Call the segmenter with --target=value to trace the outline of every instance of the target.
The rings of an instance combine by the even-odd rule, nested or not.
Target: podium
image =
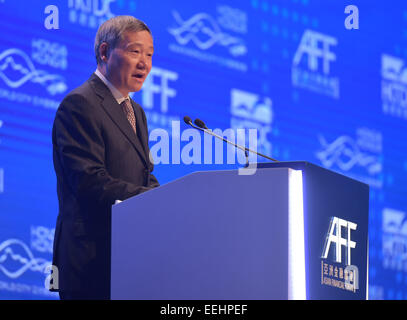
[[[238,170],[196,172],[112,206],[111,299],[170,300],[260,300],[283,299],[367,299],[368,243],[368,217],[369,187],[365,184],[307,162],[257,163],[254,174],[243,174]]]

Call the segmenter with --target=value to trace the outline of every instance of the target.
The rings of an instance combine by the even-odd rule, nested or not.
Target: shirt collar
[[[120,104],[127,99],[129,99],[129,96],[125,97],[120,93],[120,91],[115,88],[112,83],[108,81],[102,73],[97,69],[96,69],[95,73],[105,84],[108,87],[118,104]]]

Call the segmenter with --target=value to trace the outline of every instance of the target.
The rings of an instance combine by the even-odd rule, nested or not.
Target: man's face
[[[107,59],[106,68],[107,77],[112,84],[125,96],[130,92],[139,91],[151,69],[152,65],[152,57],[154,49],[153,44],[153,39],[148,31],[141,31],[137,32],[128,32],[124,33],[123,38],[117,46],[110,53]]]

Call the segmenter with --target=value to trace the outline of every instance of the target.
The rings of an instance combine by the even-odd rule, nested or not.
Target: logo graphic
[[[31,232],[30,247],[22,240],[15,238],[10,238],[0,243],[0,293],[4,292],[7,296],[7,292],[11,292],[20,294],[51,297],[56,298],[57,294],[49,291],[48,288],[50,283],[48,279],[52,278],[54,287],[58,285],[56,267],[51,265],[52,263],[49,258],[52,248],[54,229],[50,229],[40,226],[31,226]],[[33,251],[38,251],[42,253],[42,257],[37,256]],[[46,281],[43,280],[47,277]]]
[[[404,62],[402,59],[385,54],[383,54],[382,57],[382,77],[385,79],[399,82],[407,85],[407,68],[404,68]]]
[[[0,78],[4,81],[6,85],[13,89],[18,88],[30,81],[30,82],[44,86],[51,95],[61,94],[67,90],[67,86],[63,77],[55,74],[50,74],[45,71],[36,69],[33,63],[27,55],[23,51],[13,48],[12,49],[8,49],[0,53]]]
[[[234,37],[222,31],[214,18],[205,13],[200,13],[196,14],[187,20],[183,20],[177,11],[173,11],[172,13],[175,20],[178,24],[178,26],[174,28],[169,28],[169,33],[174,36],[178,43],[182,45],[185,45],[192,42],[201,50],[206,50],[216,45],[225,46],[233,56],[245,55],[248,52],[243,40],[237,37]]]
[[[356,242],[351,240],[351,230],[356,230],[357,224],[334,216],[331,220],[327,237],[325,243],[322,256],[323,259],[327,259],[331,244],[334,244],[335,248],[334,253],[334,261],[338,263],[342,263],[342,246],[346,246],[346,265],[351,265],[351,249],[356,248]],[[342,228],[346,228],[346,238],[342,238]]]
[[[184,20],[179,11],[173,10],[172,15],[174,19],[175,25],[168,28],[168,32],[173,36],[176,43],[169,43],[169,49],[175,53],[185,55],[198,60],[209,63],[216,63],[227,68],[243,71],[247,71],[247,65],[243,63],[240,59],[247,54],[248,50],[245,40],[242,36],[247,34],[247,14],[242,10],[222,5],[216,7],[217,14],[213,15],[203,12],[197,13]]]
[[[382,214],[382,229],[383,233],[382,237],[383,251],[383,268],[407,272],[407,216],[406,212],[388,208],[384,208]]]
[[[266,124],[271,124],[272,120],[272,103],[270,98],[265,98],[261,101],[258,94],[248,92],[237,89],[231,89],[231,114],[234,116],[240,117],[259,122]]]
[[[365,128],[358,128],[356,134],[356,139],[346,135],[342,135],[330,142],[322,135],[318,137],[321,149],[316,152],[316,156],[321,162],[323,166],[329,169],[339,168],[342,171],[347,173],[352,170],[355,171],[355,178],[364,181],[369,184],[378,188],[382,188],[382,182],[380,176],[382,170],[382,166],[380,158],[382,151],[382,136],[380,132]],[[358,175],[356,176],[356,170]]]
[[[53,251],[53,245],[55,229],[50,229],[43,226],[31,226],[31,248],[39,252],[48,253],[52,253]]]
[[[402,59],[385,54],[383,54],[382,57],[382,107],[383,113],[400,118],[407,119],[407,68],[404,61]]]
[[[272,146],[268,136],[272,129],[273,112],[272,109],[272,100],[266,96],[262,98],[257,94],[237,89],[231,89],[231,128],[234,129],[244,128],[249,129],[256,129],[258,133],[257,142],[257,151],[266,154],[271,154],[271,150]],[[242,141],[241,144],[249,145],[250,141]]]
[[[77,24],[91,28],[96,28],[105,21],[115,16],[110,9],[110,4],[117,0],[86,0],[88,1],[80,0],[68,0],[69,15],[69,19],[71,23]]]
[[[300,43],[293,59],[292,82],[294,86],[304,88],[339,99],[339,79],[335,77],[330,76],[330,69],[331,63],[336,61],[336,56],[330,48],[337,45],[337,39],[333,37],[314,31],[306,29],[302,37]],[[303,59],[304,55],[308,59]],[[306,65],[302,60],[306,60]]]
[[[31,42],[32,48],[32,54],[31,56],[33,61],[39,63],[37,64],[46,65],[55,68],[66,70],[68,66],[68,61],[67,57],[68,53],[68,50],[66,46],[58,43],[49,41],[45,39],[38,38],[34,38]]]
[[[365,167],[370,174],[376,174],[381,171],[381,165],[378,161],[377,157],[369,155],[360,151],[360,149],[354,140],[350,137],[345,135],[339,137],[329,144],[324,137],[320,135],[319,139],[323,150],[317,153],[317,156],[325,167],[330,168],[336,164],[342,171],[348,171],[357,165]]]
[[[321,284],[330,286],[354,292],[359,288],[359,274],[357,266],[351,264],[351,250],[356,247],[357,243],[351,239],[351,232],[357,230],[357,224],[337,217],[332,217],[330,223],[324,245],[321,258]],[[333,264],[331,264],[329,260],[327,260],[331,252]],[[333,250],[331,250],[332,244],[333,246]]]
[[[33,254],[27,245],[23,241],[16,239],[8,239],[0,244],[0,270],[8,277],[14,279],[19,277],[23,274],[28,270],[43,273],[47,265],[51,264],[51,261],[41,258],[35,258]]]

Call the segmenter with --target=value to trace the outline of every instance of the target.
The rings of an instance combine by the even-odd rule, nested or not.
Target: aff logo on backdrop
[[[205,142],[203,148],[202,147],[200,132],[194,129],[189,128],[181,132],[181,128],[179,117],[170,115],[170,101],[177,96],[177,90],[172,86],[178,79],[178,73],[173,71],[157,67],[153,67],[149,75],[146,80],[140,93],[132,93],[132,96],[141,94],[142,103],[149,122],[150,132],[149,137],[150,145],[150,160],[157,164],[202,164],[202,155],[204,156],[203,163],[208,164],[213,164],[212,140],[212,136],[204,135]],[[245,132],[241,129],[237,130],[227,129],[223,131],[216,129],[213,132],[219,135],[228,137],[230,141],[235,142],[236,135],[245,139]],[[223,142],[215,141],[215,163],[220,164],[224,163],[223,152]],[[255,130],[249,130],[248,135],[251,139],[249,145],[255,151],[257,144],[257,132],[254,133]],[[234,148],[228,150],[227,159],[227,164],[236,164],[235,156],[236,150]],[[252,174],[256,169],[250,168],[243,173],[239,171],[239,174]],[[243,161],[238,155],[237,160],[239,164],[246,164],[246,157]],[[259,111],[256,116],[260,119],[264,117],[265,115]],[[189,142],[182,147],[181,146],[182,142]]]
[[[212,144],[213,137],[207,134],[204,135],[204,141],[202,145],[200,132],[189,127],[181,132],[181,123],[178,117],[173,117],[168,114],[169,109],[169,101],[177,96],[177,92],[170,84],[178,79],[178,74],[172,71],[155,67],[151,71],[141,91],[141,96],[146,115],[149,120],[150,134],[149,133],[150,149],[150,160],[157,164],[214,164],[225,164],[223,151],[224,143],[216,138]],[[226,138],[231,142],[246,146],[255,151],[257,150],[257,141],[258,133],[256,129],[243,130],[240,126],[235,129],[231,128],[223,130],[214,128],[213,133]],[[263,105],[256,99],[249,103],[245,101],[245,107],[249,106],[250,112],[243,113],[239,110],[237,101],[242,101],[234,99],[235,103],[233,108],[239,116],[250,114],[250,119],[260,121],[271,122],[271,100],[269,101],[270,105]],[[227,164],[246,164],[246,157],[237,152],[237,162],[236,160],[236,148],[229,148],[227,154]],[[239,174],[254,174],[256,169],[252,167],[239,172]],[[247,136],[250,142],[244,144]],[[251,161],[253,155],[249,154]],[[181,146],[184,142],[188,142],[185,145]]]
[[[247,14],[242,10],[224,5],[218,5],[216,8],[217,14],[213,15],[203,12],[196,13],[186,18],[177,10],[172,11],[173,20],[175,25],[168,28],[169,34],[173,36],[176,42],[169,45],[169,49],[175,53],[184,55],[209,63],[216,63],[228,68],[243,71],[247,71],[247,65],[237,58],[241,57],[246,55],[248,50],[246,43],[243,37],[248,33],[247,28],[248,23],[247,18]]]
[[[332,217],[329,226],[327,234],[325,239],[321,257],[321,284],[335,287],[341,289],[354,292],[359,288],[359,274],[357,266],[352,265],[352,258],[351,260],[352,249],[356,248],[357,243],[352,240],[352,231],[356,231],[357,227],[356,223],[337,217]],[[332,258],[329,259],[331,253]]]
[[[179,76],[177,72],[159,67],[152,67],[150,72],[144,83],[141,91],[136,93],[131,93],[131,96],[138,97],[135,99],[141,101],[148,120],[150,130],[161,128],[171,132],[172,124],[171,126],[172,121],[179,121],[179,116],[169,114],[170,108],[170,103],[177,95],[177,90],[173,87]]]
[[[384,208],[382,212],[382,239],[383,267],[387,269],[407,272],[407,216],[406,212],[389,208]]]
[[[407,120],[407,67],[404,60],[387,54],[382,54],[382,66],[381,70],[382,78],[382,91],[381,95],[382,99],[382,109],[383,113],[399,118]]]
[[[170,82],[175,82],[178,78],[178,73],[176,72],[161,68],[156,67],[152,67],[152,68],[142,87],[142,99],[143,107],[147,109],[153,109],[155,104],[154,102],[156,93],[159,97],[160,113],[167,113],[169,108],[168,106],[168,102],[170,98],[175,98],[177,93],[175,89],[170,86]],[[158,82],[156,81],[158,78]]]
[[[72,24],[76,24],[87,27],[92,28],[96,28],[105,21],[115,16],[111,11],[110,7],[111,3],[117,0],[68,0],[69,16],[69,20]]]
[[[272,104],[272,100],[268,97],[260,97],[260,95],[238,89],[231,89],[231,103],[230,107],[231,119],[231,128],[234,129],[244,128],[249,129],[256,129],[258,134],[257,139],[257,151],[264,154],[268,155],[272,153],[272,145],[268,136],[271,132],[272,128],[273,115]],[[248,141],[238,141],[238,144],[246,145],[253,144]],[[246,135],[240,139],[249,138],[249,135]]]
[[[332,169],[338,168],[349,176],[366,183],[377,188],[382,188],[383,183],[381,175],[382,171],[382,135],[379,131],[366,128],[357,128],[355,137],[347,135],[342,135],[332,140],[328,141],[324,135],[320,134],[318,138],[320,145],[320,149],[315,154],[325,168]]]
[[[297,87],[303,88],[339,99],[340,93],[339,82],[339,78],[331,76],[331,64],[336,61],[336,55],[331,49],[337,45],[337,39],[331,36],[307,29],[303,34],[299,45],[293,59],[292,76],[292,84]]]

